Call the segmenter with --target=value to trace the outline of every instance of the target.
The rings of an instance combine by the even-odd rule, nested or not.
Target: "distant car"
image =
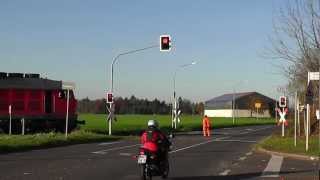
[[[11,105],[12,126],[12,130],[17,132],[21,130],[21,119],[25,118],[25,129],[33,131],[45,131],[55,129],[53,130],[64,131],[65,129],[65,124],[67,101],[67,90],[62,88],[63,82],[41,78],[39,74],[6,73],[0,71],[0,127],[3,131],[8,132],[9,122],[9,108]],[[77,105],[77,101],[72,90],[70,90],[69,97],[69,130],[76,128],[77,118],[76,109]]]

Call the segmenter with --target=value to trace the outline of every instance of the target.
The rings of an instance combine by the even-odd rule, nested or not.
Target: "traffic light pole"
[[[119,58],[124,55],[130,54],[142,51],[154,48],[159,47],[158,43],[157,45],[154,45],[139,49],[129,51],[121,53],[114,57],[114,58],[111,65],[111,89],[110,93],[113,94],[114,89],[113,85],[114,75],[113,76],[114,69],[114,65]],[[114,118],[114,111],[115,107],[114,106],[114,102],[113,102],[109,104],[110,112],[111,115],[109,119],[109,135],[112,135],[112,122]]]

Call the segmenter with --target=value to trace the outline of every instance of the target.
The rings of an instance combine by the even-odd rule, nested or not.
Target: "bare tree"
[[[270,50],[272,57],[273,58],[282,60],[286,65],[284,68],[285,70],[285,74],[289,81],[288,91],[297,90],[301,92],[306,92],[307,76],[307,71],[318,71],[320,56],[320,13],[319,8],[320,4],[320,0],[297,0],[295,1],[288,1],[286,5],[285,9],[281,9],[279,17],[275,18],[274,27],[274,36],[270,38],[272,46]],[[316,91],[317,85],[314,90]]]

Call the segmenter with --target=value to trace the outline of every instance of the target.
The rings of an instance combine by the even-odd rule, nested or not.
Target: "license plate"
[[[145,155],[139,155],[138,160],[138,164],[145,164],[146,162],[147,156]]]

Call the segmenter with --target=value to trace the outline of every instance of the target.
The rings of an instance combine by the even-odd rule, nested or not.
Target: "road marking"
[[[26,172],[22,174],[26,175],[31,175],[33,173],[29,172]]]
[[[281,156],[272,155],[271,159],[269,161],[267,166],[262,174],[262,177],[279,177],[279,174],[283,160],[283,157]]]
[[[218,139],[213,141],[220,142],[236,142],[249,143],[256,143],[257,141],[243,140],[220,140]]]
[[[100,146],[105,146],[115,144],[122,143],[118,141],[116,142],[106,142],[98,144]]]
[[[253,154],[252,152],[245,153],[247,154],[245,155],[249,156]]]
[[[92,153],[97,154],[105,154],[110,151],[119,150],[133,147],[142,145],[140,144],[133,144],[135,145],[130,145],[126,146],[118,147],[104,150],[92,152]]]
[[[177,149],[169,152],[170,153],[174,153],[188,149],[196,147],[202,145],[207,144],[213,142],[214,142],[214,141],[219,139],[220,140],[225,139],[230,137],[222,137],[220,138],[214,139],[203,142],[189,146]]]
[[[238,134],[240,135],[247,134],[251,133],[262,130],[268,129],[274,127],[272,126],[269,127],[261,128],[249,131],[248,133],[248,131],[241,133]]]
[[[218,174],[221,176],[225,176],[228,175],[231,171],[232,170],[228,169]]]
[[[248,157],[244,156],[242,157],[240,157],[239,160],[243,161],[244,160]]]
[[[129,153],[119,153],[120,156],[131,156],[133,154]]]

